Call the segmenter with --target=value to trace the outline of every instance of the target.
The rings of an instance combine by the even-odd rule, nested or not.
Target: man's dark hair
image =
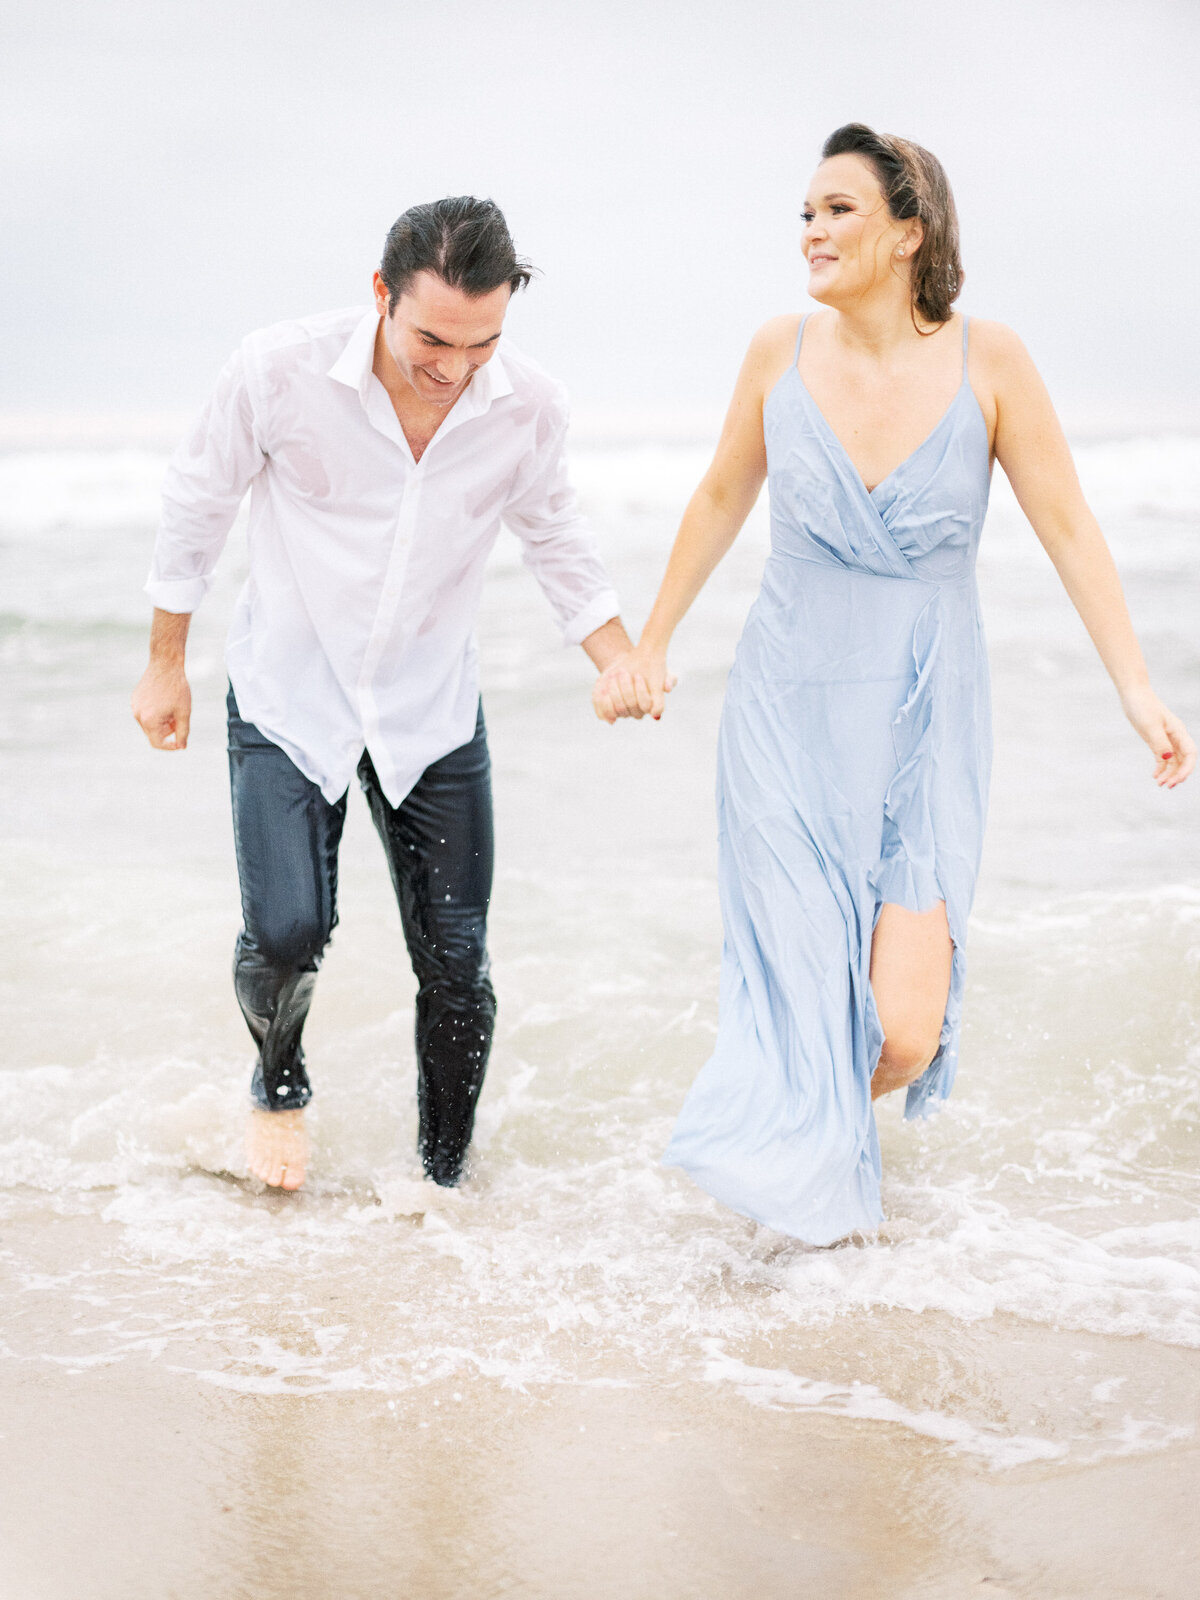
[[[459,289],[472,298],[482,297],[507,283],[513,292],[529,283],[535,269],[526,261],[518,257],[503,214],[492,200],[461,195],[411,207],[392,226],[386,239],[379,271],[389,295],[389,315],[418,272],[432,271],[450,287]]]

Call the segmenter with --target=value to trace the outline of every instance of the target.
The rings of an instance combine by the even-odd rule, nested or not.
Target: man
[[[308,1156],[302,1111],[311,1094],[300,1041],[320,961],[336,920],[336,861],[351,776],[356,770],[387,857],[418,987],[416,1022],[420,1152],[427,1175],[443,1186],[459,1181],[491,1043],[495,1011],[485,940],[493,861],[490,777],[473,630],[486,558],[502,521],[514,531],[568,641],[580,643],[600,671],[630,647],[610,584],[564,473],[567,407],[564,390],[508,342],[497,352],[510,296],[531,278],[494,203],[463,196],[409,209],[390,230],[374,285],[374,310],[329,313],[251,334],[225,368],[198,425],[170,462],[148,591],[155,604],[149,665],[133,696],[133,713],[156,749],[185,749],[191,706],[183,659],[191,613],[201,600],[244,493],[250,489],[250,574],[238,602],[227,648],[231,792],[244,925],[235,950],[235,993],[258,1050],[247,1139],[248,1169],[269,1186],[299,1188]]]

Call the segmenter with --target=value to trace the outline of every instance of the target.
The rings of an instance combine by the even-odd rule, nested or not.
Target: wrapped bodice
[[[972,573],[988,499],[990,472],[987,427],[966,373],[964,327],[964,369],[961,385],[939,422],[918,448],[870,492],[805,386],[793,361],[764,404],[764,432],[768,463],[772,548],[778,555],[849,568],[876,575],[941,583],[959,581]]]

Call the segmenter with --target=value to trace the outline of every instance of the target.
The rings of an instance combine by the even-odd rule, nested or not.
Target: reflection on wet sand
[[[732,1395],[684,1388],[554,1388],[535,1397],[476,1382],[467,1393],[442,1382],[393,1401],[368,1393],[282,1398],[233,1393],[184,1382],[152,1365],[93,1372],[82,1381],[48,1373],[3,1390],[0,1521],[5,1594],[27,1600],[235,1600],[376,1600],[383,1595],[425,1600],[511,1595],[526,1600],[596,1600],[720,1596],[722,1600],[961,1600],[972,1594],[1125,1600],[1142,1595],[1191,1600],[1200,1540],[1187,1510],[1199,1481],[1200,1451],[1116,1461],[1086,1473],[1034,1466],[998,1475],[960,1461],[904,1429],[747,1407]],[[63,1508],[48,1539],[48,1507]]]

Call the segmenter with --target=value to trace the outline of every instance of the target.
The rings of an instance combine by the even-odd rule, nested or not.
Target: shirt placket
[[[385,650],[400,646],[395,631],[397,614],[403,598],[404,584],[418,521],[423,474],[419,462],[408,477],[403,494],[381,587],[379,601],[360,667],[356,691],[365,742],[368,747],[382,748],[378,710],[374,689],[376,675]]]

